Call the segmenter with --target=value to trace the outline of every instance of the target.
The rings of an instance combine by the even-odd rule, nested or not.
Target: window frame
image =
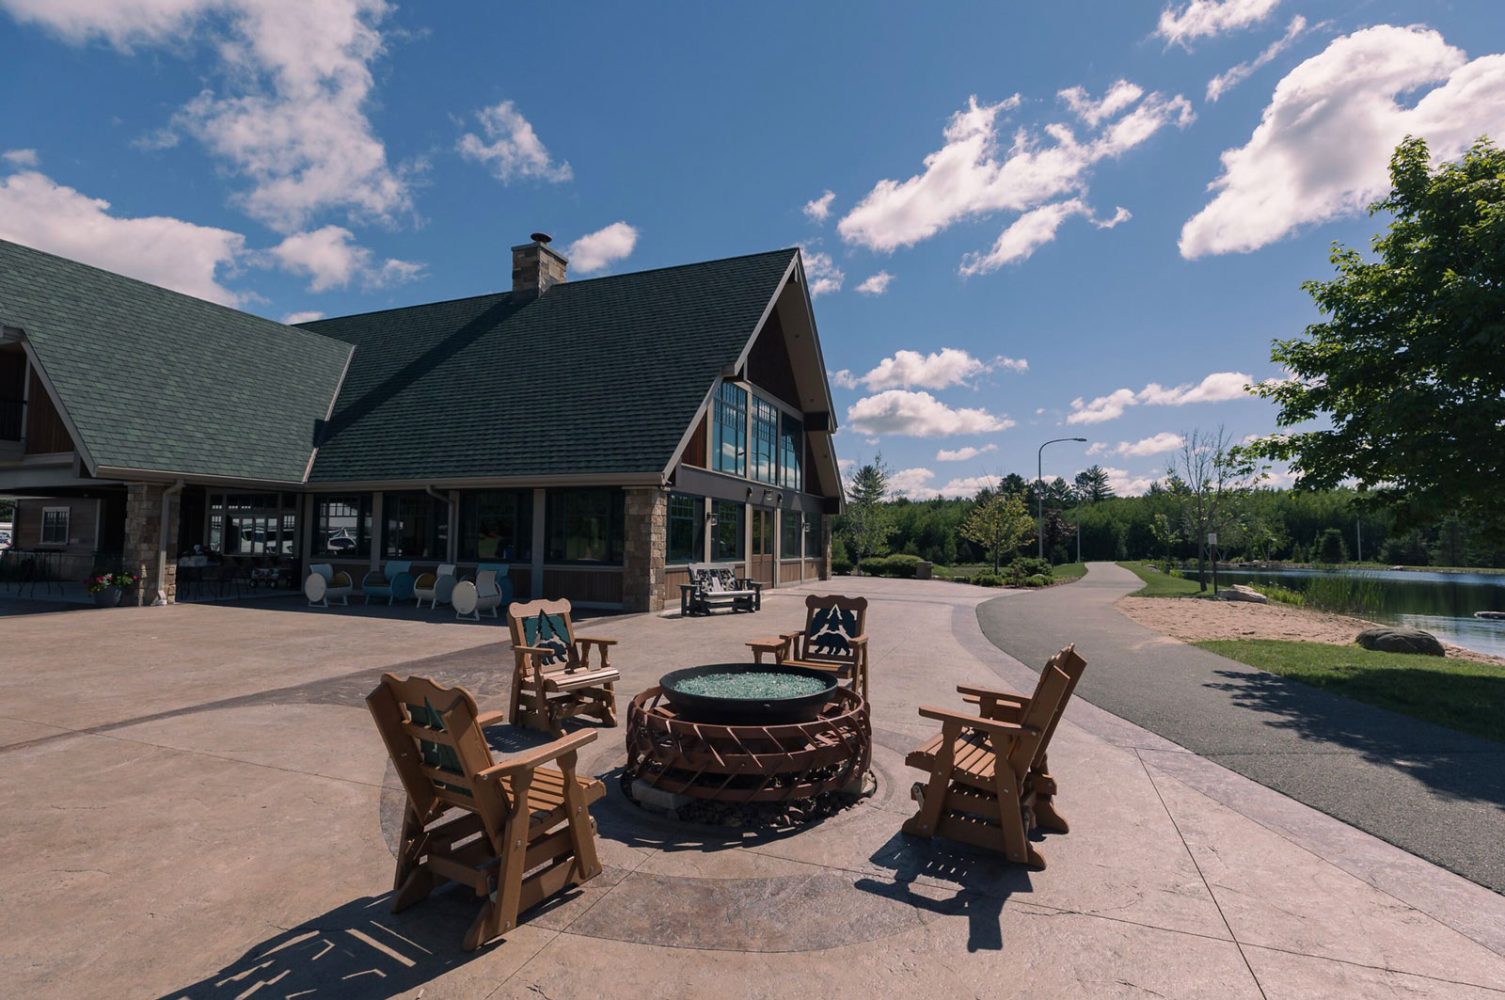
[[[666,502],[665,545],[665,565],[684,565],[703,561],[705,549],[705,501],[703,497],[691,494],[671,492]],[[686,522],[690,523],[691,540],[688,557],[681,558],[674,548],[675,525]],[[688,510],[675,511],[676,504],[688,504]]]
[[[65,506],[42,507],[41,518],[39,526],[39,547],[65,547],[70,543],[71,533],[71,507]],[[49,515],[61,514],[62,540],[48,540],[48,521]]]
[[[759,393],[750,393],[749,414],[748,478],[769,485],[778,485],[780,477],[779,455],[780,447],[780,419],[782,412],[776,404]]]
[[[803,543],[805,535],[804,515],[801,511],[789,509],[783,509],[780,515],[779,561],[803,559]],[[786,549],[786,545],[789,540],[788,535],[790,530],[794,530],[794,536],[798,542],[795,553],[791,556]]]
[[[459,500],[456,557],[458,562],[499,562],[523,564],[532,562],[534,509],[532,488],[517,489],[485,489],[461,491]],[[500,551],[489,556],[480,554],[480,505],[483,498],[511,497],[513,507],[512,514],[513,522],[512,555],[504,556]],[[499,541],[498,550],[503,548]],[[475,529],[472,533],[472,521]]]
[[[712,427],[712,470],[747,479],[748,467],[748,440],[749,389],[731,381],[723,381],[718,388],[715,399],[715,412]],[[735,467],[728,467],[726,449],[727,443],[732,446],[735,457]]]
[[[803,492],[805,437],[802,417],[796,417],[785,410],[780,410],[777,437],[777,468],[776,477],[778,486],[799,492]],[[785,445],[791,439],[794,443],[792,453]],[[793,476],[790,475],[791,463],[786,460],[792,455],[793,460],[792,464]],[[792,436],[788,433],[790,424],[793,424],[794,432]]]
[[[449,501],[436,498],[424,491],[392,491],[382,493],[382,558],[426,562],[442,563],[448,561],[449,539]],[[395,549],[393,543],[397,533],[393,531],[393,520],[402,516],[401,506],[408,501],[428,502],[433,520],[427,540],[427,549],[438,554],[423,555],[412,553],[404,553]]]
[[[544,562],[549,565],[619,567],[625,566],[625,491],[615,487],[581,487],[577,488],[550,488],[545,493],[545,519]],[[566,518],[571,514],[560,501],[572,496],[578,497],[589,494],[605,495],[610,505],[606,513],[605,558],[597,559],[568,558],[568,538],[556,538],[559,523],[555,518]],[[563,548],[556,548],[556,542],[561,542]]]
[[[313,531],[310,558],[344,559],[364,561],[370,559],[372,536],[374,527],[372,494],[368,493],[313,494]],[[340,504],[355,511],[356,526],[355,537],[356,545],[353,549],[337,553],[325,548],[332,533],[328,528],[330,520],[326,507]],[[345,530],[343,525],[337,530]]]
[[[716,522],[711,535],[711,562],[738,563],[746,561],[746,504],[737,501],[715,500],[712,509]],[[735,516],[730,520],[736,525],[735,536],[735,554],[730,556],[723,554],[721,544],[723,536],[733,537],[724,530],[726,523],[723,517],[734,512]]]

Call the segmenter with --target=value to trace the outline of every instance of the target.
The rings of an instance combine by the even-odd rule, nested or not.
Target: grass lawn
[[[1054,583],[1061,583],[1071,582],[1079,579],[1086,574],[1086,563],[1069,563],[1054,566],[1052,572]]]
[[[1320,643],[1270,640],[1221,640],[1200,642],[1196,645],[1222,656],[1357,700],[1470,734],[1505,742],[1505,666],[1419,655],[1376,652],[1353,646],[1338,646]]]
[[[1197,581],[1168,575],[1147,561],[1126,561],[1117,564],[1135,573],[1146,584],[1130,596],[1155,597],[1179,597],[1196,596],[1203,593]]]

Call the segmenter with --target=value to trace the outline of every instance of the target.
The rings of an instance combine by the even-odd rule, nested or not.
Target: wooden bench
[[[762,583],[737,576],[734,567],[708,564],[691,564],[688,568],[690,582],[681,586],[681,616],[708,615],[716,610],[730,609],[734,612],[742,611],[755,612],[761,609]]]
[[[923,837],[940,836],[1002,853],[1010,860],[1041,871],[1047,862],[1027,839],[1032,828],[1065,833],[1069,826],[1053,806],[1058,785],[1048,772],[1047,751],[1057,723],[1087,663],[1069,645],[1053,656],[1042,671],[1032,698],[963,685],[957,690],[981,709],[978,717],[927,706],[919,709],[920,716],[942,722],[942,732],[906,757],[906,765],[929,772],[929,780],[912,786],[920,810],[901,827],[906,834]]]
[[[508,615],[514,655],[514,672],[507,718],[513,723],[561,734],[563,719],[578,715],[593,717],[606,726],[617,725],[614,685],[621,675],[609,662],[609,650],[617,641],[590,636],[574,637],[570,601],[561,599],[510,605]]]
[[[780,646],[775,655],[776,662],[835,673],[839,680],[844,680],[866,700],[869,696],[869,659],[868,638],[865,631],[866,598],[837,595],[811,595],[806,598],[807,615],[805,628],[799,631],[784,633],[779,636]],[[764,642],[749,643],[759,663],[768,648]]]
[[[462,943],[467,952],[516,927],[519,915],[571,884],[581,884],[601,873],[589,805],[605,795],[601,781],[576,775],[577,750],[596,738],[596,732],[584,730],[499,762],[494,761],[481,727],[500,718],[479,713],[473,697],[465,689],[443,687],[425,676],[401,679],[388,672],[366,700],[407,796],[394,880],[393,913],[425,899],[437,885],[448,879],[470,887],[483,902]]]

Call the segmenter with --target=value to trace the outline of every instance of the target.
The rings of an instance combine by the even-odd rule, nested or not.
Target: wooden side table
[[[751,650],[756,664],[762,665],[764,654],[772,654],[775,663],[779,662],[785,645],[785,639],[780,636],[770,636],[753,639],[745,643]]]

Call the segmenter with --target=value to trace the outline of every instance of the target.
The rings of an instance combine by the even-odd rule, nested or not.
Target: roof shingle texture
[[[5,241],[0,241],[0,322],[22,328],[92,459],[103,466],[295,483],[303,481],[319,421],[326,416],[351,350],[348,344]]]
[[[303,328],[355,345],[356,351],[310,481],[321,482],[656,473],[664,470],[720,370],[738,359],[779,287],[796,250],[788,249],[735,258],[560,284],[531,301],[517,302],[509,292],[314,322]]]

